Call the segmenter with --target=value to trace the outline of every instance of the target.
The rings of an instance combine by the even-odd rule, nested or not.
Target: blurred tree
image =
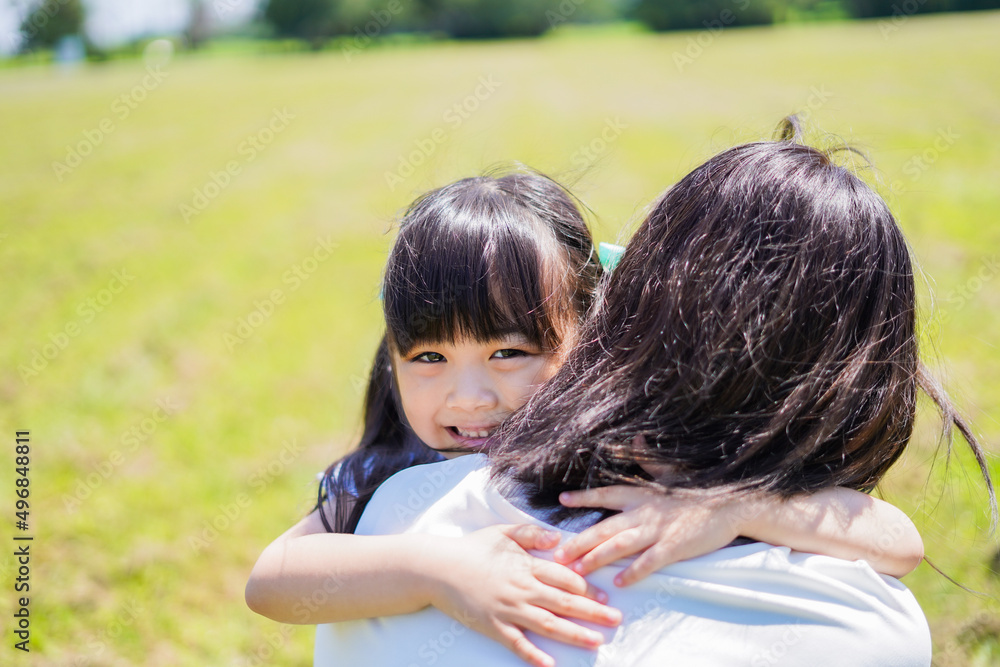
[[[537,36],[562,23],[611,21],[626,18],[636,19],[656,30],[717,30],[732,26],[765,25],[779,21],[882,17],[939,11],[1000,8],[1000,0],[266,0],[264,17],[277,36],[305,39],[318,49],[329,36],[344,34],[366,42],[391,32],[420,31],[439,33],[455,38],[492,38]]]
[[[843,0],[849,14],[852,18],[867,18],[897,16],[907,16],[922,13],[950,11],[949,5],[955,4],[953,0]]]
[[[21,47],[22,51],[53,47],[64,37],[74,35],[82,35],[85,18],[85,10],[81,0],[43,0],[36,8],[29,13],[20,26],[20,30],[23,40]]]
[[[185,32],[185,36],[187,43],[192,49],[196,49],[204,43],[211,36],[212,26],[211,17],[204,0],[190,0],[190,18]]]
[[[371,38],[390,33],[405,31],[421,31],[426,29],[427,19],[423,6],[412,0],[340,0],[335,14],[335,32]]]
[[[634,4],[634,0],[560,0],[554,8],[547,10],[550,27],[566,23],[597,23],[617,21],[626,17],[630,8]]]
[[[579,11],[572,15],[572,20],[582,22],[605,22],[619,20],[625,18],[634,3],[634,0],[571,0],[572,3],[579,6]],[[560,10],[563,10],[564,3],[560,3]]]
[[[840,20],[850,18],[842,0],[787,0],[774,3],[774,23],[811,21]]]
[[[336,31],[338,4],[337,0],[267,0],[264,10],[264,20],[272,26],[276,35],[282,37],[293,37],[306,40],[316,49],[320,48],[328,37]]]
[[[706,29],[745,25],[761,25],[773,23],[775,2],[767,0],[638,0],[632,11],[633,16],[655,30],[683,30]]]
[[[438,31],[457,38],[488,38],[530,36],[540,35],[552,26],[551,15],[560,11],[560,0],[415,0],[421,7],[427,29]],[[575,6],[580,3],[573,0],[563,0],[567,6]]]
[[[949,7],[950,10],[959,11],[982,10],[1000,8],[1000,0],[951,0]]]

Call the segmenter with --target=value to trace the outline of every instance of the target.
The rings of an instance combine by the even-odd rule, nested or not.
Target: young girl
[[[257,612],[282,622],[316,624],[413,612],[432,605],[505,646],[530,664],[550,664],[549,658],[525,638],[524,630],[581,647],[596,648],[602,635],[567,619],[613,627],[622,614],[597,602],[607,598],[579,575],[603,561],[609,552],[577,543],[559,555],[573,568],[529,556],[525,550],[555,548],[554,536],[531,526],[493,527],[464,538],[416,535],[364,536],[351,534],[375,489],[396,470],[484,449],[494,430],[558,369],[590,304],[600,273],[589,233],[570,196],[552,181],[536,174],[514,173],[503,176],[466,179],[424,195],[408,209],[387,264],[383,289],[387,331],[376,357],[366,401],[365,428],[360,447],[326,471],[316,510],[270,545],[259,558],[247,586],[247,603]],[[680,526],[691,534],[671,551],[647,531],[602,532],[598,544],[613,545],[616,558],[650,547],[644,566],[655,569],[670,560],[697,555],[720,546],[718,527],[764,541],[851,558],[872,557],[876,566],[898,576],[911,570],[923,554],[914,527],[897,509],[852,491],[831,489],[811,496],[760,501],[753,510],[722,504],[703,528],[703,506],[697,499],[641,503],[622,517],[656,517],[650,524]],[[901,525],[900,538],[887,550],[874,549],[881,527]],[[427,493],[421,485],[396,513],[420,513]],[[637,569],[623,573],[623,585],[644,572]],[[430,485],[451,484],[445,476]]]

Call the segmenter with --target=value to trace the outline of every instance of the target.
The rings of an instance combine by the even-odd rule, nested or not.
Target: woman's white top
[[[616,562],[587,577],[610,595],[609,604],[623,611],[624,621],[617,629],[589,626],[604,634],[606,643],[596,652],[575,648],[528,633],[534,643],[555,658],[557,667],[758,667],[835,665],[883,667],[926,666],[931,663],[931,641],[927,621],[912,594],[896,579],[876,573],[866,562],[841,560],[759,543],[724,548],[702,557],[676,563],[625,589],[611,583],[630,560]],[[406,469],[386,481],[377,491],[361,518],[356,534],[420,533],[458,537],[495,524],[530,523],[561,531],[564,541],[573,533],[553,527],[515,507],[490,481],[487,457],[477,454]],[[316,667],[469,667],[518,666],[524,664],[508,650],[432,607],[416,613],[318,626],[314,655]]]

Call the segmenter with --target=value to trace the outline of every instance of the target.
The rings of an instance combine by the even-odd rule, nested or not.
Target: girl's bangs
[[[406,223],[390,257],[384,283],[384,307],[389,337],[399,353],[407,353],[420,342],[454,342],[463,339],[485,342],[513,335],[523,335],[529,343],[549,351],[561,343],[547,299],[557,286],[544,275],[547,261],[540,244],[546,230],[511,220],[512,211],[484,215],[469,215],[458,221],[444,221],[438,216],[431,216]]]

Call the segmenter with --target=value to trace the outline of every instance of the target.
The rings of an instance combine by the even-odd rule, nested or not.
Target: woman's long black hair
[[[676,487],[720,487],[765,490],[785,495],[834,486],[870,491],[899,456],[911,437],[918,387],[923,388],[966,437],[994,497],[982,448],[918,360],[914,276],[906,240],[883,199],[851,171],[832,162],[830,154],[798,143],[795,121],[787,118],[778,141],[752,143],[725,150],[694,170],[656,201],[599,294],[595,308],[579,334],[581,342],[558,373],[497,431],[494,475],[522,483],[535,507],[557,509],[560,491],[623,483]]]
[[[394,473],[413,465],[440,460],[442,456],[419,441],[406,422],[393,378],[390,353],[406,354],[416,343],[472,339],[484,343],[516,332],[541,349],[554,350],[572,343],[572,333],[589,310],[601,271],[590,233],[573,196],[555,181],[535,172],[525,170],[464,179],[421,196],[405,212],[384,272],[383,297],[386,331],[375,356],[364,404],[364,429],[358,448],[329,467],[321,480],[316,508],[328,532],[353,532],[364,509],[377,487]]]

